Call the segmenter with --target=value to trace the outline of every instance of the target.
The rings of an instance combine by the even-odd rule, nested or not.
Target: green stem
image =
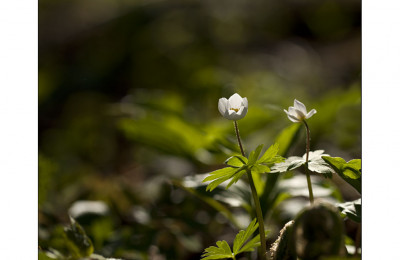
[[[256,212],[256,216],[259,224],[259,231],[261,246],[261,259],[266,259],[267,254],[266,245],[265,232],[264,225],[264,221],[259,200],[252,176],[251,171],[247,170],[247,173],[252,193],[253,200],[255,205]],[[245,156],[244,150],[241,141],[238,128],[237,121],[234,121],[235,130],[238,142],[242,155]]]
[[[309,199],[311,204],[313,204],[314,200],[314,198],[312,188],[310,175],[308,167],[308,163],[310,146],[310,131],[308,125],[304,119],[303,121],[305,125],[307,134],[306,145],[306,159],[305,168],[306,172],[307,182],[309,193]]]

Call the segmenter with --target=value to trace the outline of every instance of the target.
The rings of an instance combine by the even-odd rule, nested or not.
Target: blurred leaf
[[[49,257],[47,254],[41,251],[39,251],[38,256],[38,260],[52,260],[57,258],[55,258]]]
[[[239,226],[234,216],[228,208],[227,208],[222,204],[216,200],[210,197],[206,196],[195,190],[195,188],[199,187],[203,187],[204,185],[201,181],[202,177],[198,178],[197,177],[198,181],[194,180],[197,179],[190,176],[187,176],[184,181],[178,181],[180,180],[173,181],[174,184],[192,194],[208,204],[219,212],[223,214],[230,222],[238,228]],[[190,185],[187,184],[190,182]]]
[[[341,203],[336,205],[339,209],[341,212],[343,214],[351,219],[356,222],[360,223],[361,221],[361,209],[362,211],[361,203],[361,199],[357,199],[357,200],[349,202]]]
[[[279,149],[278,154],[284,156],[287,152],[293,143],[296,138],[296,137],[300,130],[300,124],[292,124],[289,126],[282,130],[278,136],[275,141],[276,144],[279,145]]]
[[[212,246],[205,249],[203,254],[202,257],[203,260],[214,259],[220,259],[229,258],[233,258],[233,254],[227,242],[223,240],[224,241],[218,241],[216,242],[217,246],[218,247]]]
[[[67,245],[71,252],[73,257],[78,258],[86,257],[91,255],[92,254],[94,250],[93,245],[90,239],[86,234],[83,228],[71,217],[70,218],[71,226],[67,227],[64,229]]]
[[[310,171],[317,172],[323,174],[327,178],[332,178],[332,170],[326,162],[320,158],[328,154],[323,154],[324,150],[317,150],[315,151],[310,151],[309,154],[308,168]],[[280,173],[289,171],[297,168],[305,164],[306,164],[306,154],[304,154],[303,157],[299,157],[295,156],[287,158],[285,162],[280,163],[276,164],[271,168],[271,172],[276,173]]]
[[[339,157],[336,157],[322,156],[322,158],[333,170],[343,179],[351,185],[360,193],[361,193],[361,159],[355,159],[348,162],[347,162],[343,159]]]

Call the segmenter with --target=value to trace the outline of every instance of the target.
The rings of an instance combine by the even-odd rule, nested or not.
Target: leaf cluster
[[[322,158],[322,156],[329,156],[326,154],[324,154],[324,150],[318,150],[314,151],[310,151],[309,154],[308,163],[306,160],[306,153],[302,157],[294,156],[287,158],[284,162],[276,164],[272,167],[271,172],[274,173],[281,173],[293,170],[303,165],[307,164],[308,169],[313,172],[317,172],[321,174],[327,178],[331,178],[333,171],[329,165]]]
[[[216,242],[217,247],[213,246],[209,247],[205,249],[202,256],[202,260],[231,258],[235,259],[236,255],[245,252],[249,252],[254,251],[254,248],[260,246],[260,236],[255,236],[254,238],[250,239],[253,234],[258,228],[258,224],[255,218],[245,230],[241,230],[236,236],[233,243],[232,251],[228,244],[225,240]]]
[[[263,145],[259,145],[255,150],[251,152],[248,158],[244,156],[240,155],[236,155],[229,158],[224,163],[229,166],[209,173],[209,176],[204,179],[203,182],[211,181],[208,185],[206,189],[208,191],[212,191],[222,183],[230,179],[230,181],[225,188],[227,189],[233,184],[237,182],[246,172],[253,173],[266,173],[271,171],[270,167],[276,163],[283,162],[284,158],[277,154],[279,150],[279,144],[274,144],[269,147],[264,154],[260,157]]]

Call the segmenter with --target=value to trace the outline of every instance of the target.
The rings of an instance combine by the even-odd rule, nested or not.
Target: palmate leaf
[[[251,239],[250,239],[255,231],[258,229],[258,224],[255,218],[248,226],[245,230],[241,230],[236,236],[233,243],[233,253],[231,250],[227,242],[225,241],[217,241],[217,247],[213,246],[206,248],[202,256],[202,260],[213,259],[233,258],[240,253],[253,251],[256,247],[260,246],[260,236],[258,235]],[[266,230],[266,235],[268,232]]]
[[[327,154],[324,154],[324,150],[318,150],[309,152],[308,168],[310,171],[317,172],[323,174],[327,178],[331,178],[333,171],[329,165],[322,158],[322,156],[327,156]],[[280,173],[289,171],[297,168],[305,164],[306,164],[306,153],[301,157],[295,156],[287,158],[285,162],[275,164],[271,169],[271,173]]]
[[[336,157],[322,156],[322,158],[334,171],[338,173],[339,176],[351,185],[360,193],[361,193],[361,159],[354,159],[347,162],[343,159],[339,157]]]
[[[228,188],[235,182],[245,173],[244,168],[245,167],[236,168],[238,167],[226,167],[221,169],[211,172],[209,176],[204,179],[203,182],[212,181],[208,185],[206,189],[208,191],[212,191],[222,183],[232,178],[234,180],[230,182],[226,188],[227,189]],[[238,174],[235,179],[235,174]]]
[[[275,143],[276,144],[271,145],[263,155],[257,162],[258,163],[266,163],[264,164],[274,163],[281,158],[283,158],[284,157],[277,156],[277,154],[279,150],[279,144]]]
[[[211,191],[218,187],[219,185],[228,180],[231,179],[226,188],[227,189],[232,185],[237,182],[246,172],[249,172],[258,174],[263,173],[270,172],[270,168],[269,166],[275,163],[284,161],[284,158],[278,155],[277,154],[279,148],[277,144],[273,144],[261,157],[259,161],[258,159],[264,145],[259,145],[255,150],[251,152],[249,158],[239,155],[231,156],[224,162],[229,166],[209,173],[209,176],[204,179],[203,182],[211,181],[208,185],[206,189],[207,191]]]
[[[241,230],[236,236],[233,245],[233,253],[236,255],[242,252],[248,251],[252,251],[255,249],[251,245],[247,247],[246,246],[247,250],[243,250],[243,246],[246,241],[249,240],[253,233],[257,230],[258,226],[258,224],[256,221],[256,219],[254,219],[245,230]]]
[[[228,244],[225,240],[221,241],[216,241],[217,247],[213,246],[206,248],[202,256],[202,260],[217,259],[233,258],[234,255],[233,254]]]

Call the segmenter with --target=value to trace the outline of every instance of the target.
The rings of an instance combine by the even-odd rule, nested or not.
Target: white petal
[[[298,117],[298,113],[297,113],[295,108],[293,107],[289,107],[289,114],[294,117],[300,119]]]
[[[218,104],[218,109],[222,116],[226,116],[224,115],[227,113],[228,107],[227,109],[228,101],[226,98],[220,98]]]
[[[302,103],[299,101],[295,99],[294,102],[294,108],[295,108],[300,111],[305,115],[307,114],[306,106]]]
[[[225,116],[226,119],[233,120],[237,120],[241,119],[241,116],[237,114],[237,112],[233,110],[229,110],[228,114],[229,112],[228,116]]]
[[[288,115],[289,120],[291,120],[291,121],[296,123],[299,122],[300,122],[297,118],[289,114]]]
[[[312,116],[316,113],[318,112],[314,109],[313,109],[306,115],[306,119],[310,118]]]
[[[240,116],[239,120],[240,119],[241,119],[246,116],[248,109],[247,107],[243,106],[242,106],[237,113],[238,116]]]
[[[303,120],[305,118],[306,114],[305,114],[301,111],[295,108],[294,110],[297,116],[296,116],[299,120]]]
[[[284,109],[284,111],[287,115],[290,121],[291,120],[293,122],[299,122],[299,120],[294,116],[289,113],[291,112],[288,112],[288,111]]]
[[[242,103],[243,105],[246,109],[247,111],[248,105],[248,101],[246,97],[244,99],[243,97]]]
[[[228,101],[230,106],[229,108],[234,108],[239,109],[241,107],[243,99],[239,94],[236,93],[234,94],[230,97]]]

